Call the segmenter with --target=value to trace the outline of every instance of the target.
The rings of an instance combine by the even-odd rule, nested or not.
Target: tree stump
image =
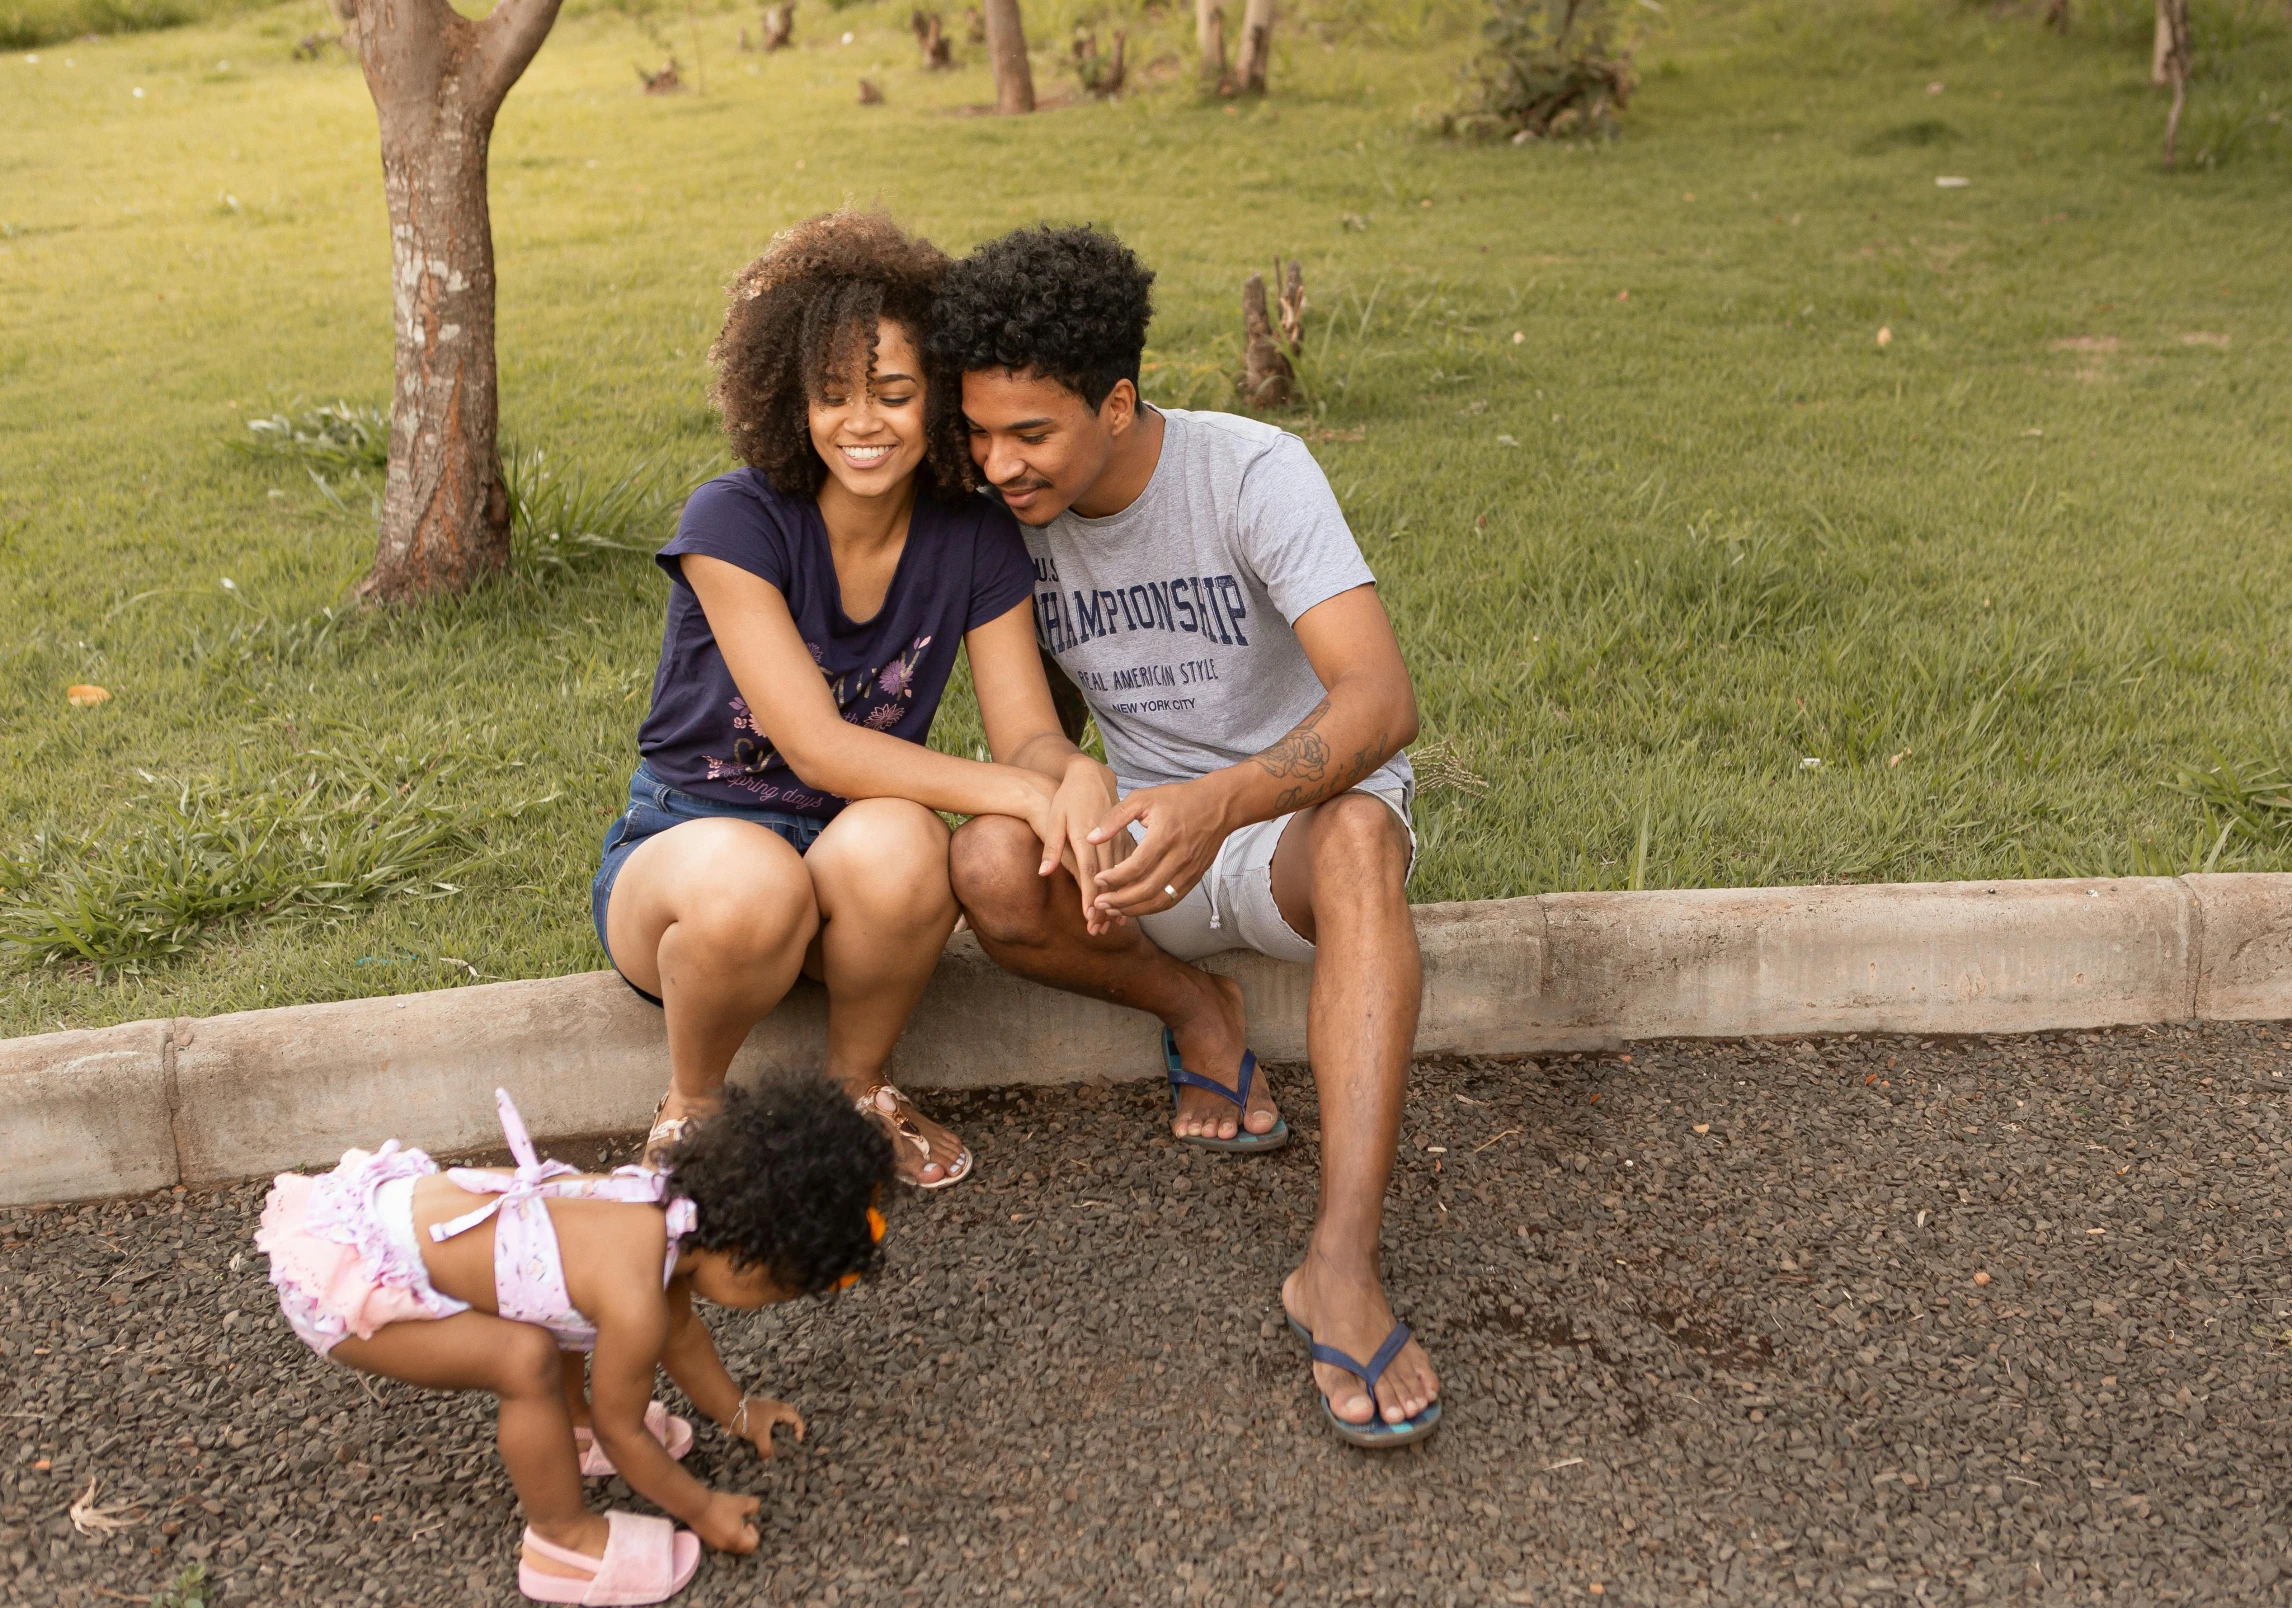
[[[1113,34],[1113,51],[1105,57],[1100,54],[1095,29],[1078,25],[1072,48],[1077,79],[1086,94],[1110,99],[1120,93],[1125,79],[1126,30],[1117,28]]]
[[[767,6],[762,13],[762,49],[768,53],[786,48],[791,45],[795,0],[784,0],[784,3]]]
[[[885,97],[880,87],[870,80],[863,78],[858,81],[858,103],[862,105],[878,105],[883,103]]]
[[[1275,339],[1268,315],[1264,276],[1252,272],[1245,281],[1242,297],[1245,332],[1244,372],[1239,387],[1247,403],[1258,408],[1283,405],[1291,399],[1294,375],[1291,365]]]
[[[498,386],[495,349],[495,267],[488,194],[489,140],[500,105],[542,44],[557,15],[560,0],[501,0],[483,20],[461,16],[444,0],[391,0],[362,9],[356,41],[363,73],[377,110],[392,259],[394,375],[390,441],[374,565],[355,591],[362,600],[390,601],[465,590],[510,562],[510,509],[498,454]]]
[[[645,94],[670,94],[680,92],[682,88],[679,63],[673,56],[659,71],[650,71],[638,64],[634,69],[642,82]]]
[[[911,28],[917,38],[921,54],[922,66],[927,70],[946,69],[952,67],[951,44],[945,35],[943,18],[940,12],[917,9],[911,14]]]
[[[997,112],[1008,115],[1031,113],[1035,108],[1035,97],[1019,0],[984,0],[983,9],[987,46],[991,60],[997,92]]]
[[[1239,53],[1234,74],[1240,93],[1262,96],[1265,91],[1274,18],[1273,0],[1248,0],[1245,11]]]
[[[1303,319],[1306,303],[1301,264],[1294,258],[1288,261],[1285,273],[1277,260],[1276,267],[1281,287],[1278,300],[1279,324],[1292,356],[1302,355],[1303,342]]]

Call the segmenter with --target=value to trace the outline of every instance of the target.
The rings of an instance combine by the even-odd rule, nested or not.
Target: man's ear
[[[1099,407],[1098,412],[1102,424],[1110,435],[1119,438],[1134,422],[1137,414],[1138,394],[1135,385],[1127,377],[1117,380]]]

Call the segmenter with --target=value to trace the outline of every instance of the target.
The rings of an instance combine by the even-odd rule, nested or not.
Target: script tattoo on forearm
[[[1275,800],[1276,813],[1286,814],[1344,792],[1375,771],[1387,753],[1387,737],[1383,730],[1349,759],[1337,763],[1332,773],[1330,746],[1317,729],[1330,710],[1330,700],[1325,696],[1298,726],[1276,744],[1252,757],[1274,779],[1295,779]]]

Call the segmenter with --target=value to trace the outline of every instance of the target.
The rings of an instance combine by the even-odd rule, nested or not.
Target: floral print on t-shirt
[[[888,731],[909,713],[918,683],[917,668],[934,637],[925,634],[914,639],[908,650],[887,664],[826,680],[841,718],[876,731]],[[781,762],[775,746],[761,730],[744,698],[735,695],[728,703],[735,738],[731,758],[704,755],[707,779],[726,782],[753,794],[762,804],[798,800],[808,805],[823,796],[810,790],[784,787],[763,774]],[[821,646],[807,643],[816,663],[824,656]]]

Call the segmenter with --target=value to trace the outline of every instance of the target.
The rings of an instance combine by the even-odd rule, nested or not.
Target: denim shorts
[[[597,937],[611,960],[607,928],[607,912],[614,883],[630,855],[648,838],[691,820],[725,818],[754,822],[776,833],[801,854],[806,853],[828,824],[825,820],[707,798],[681,791],[659,781],[641,761],[631,777],[627,812],[615,818],[604,834],[600,864],[592,884],[592,914]],[[629,981],[628,987],[657,1006],[661,1000]]]

